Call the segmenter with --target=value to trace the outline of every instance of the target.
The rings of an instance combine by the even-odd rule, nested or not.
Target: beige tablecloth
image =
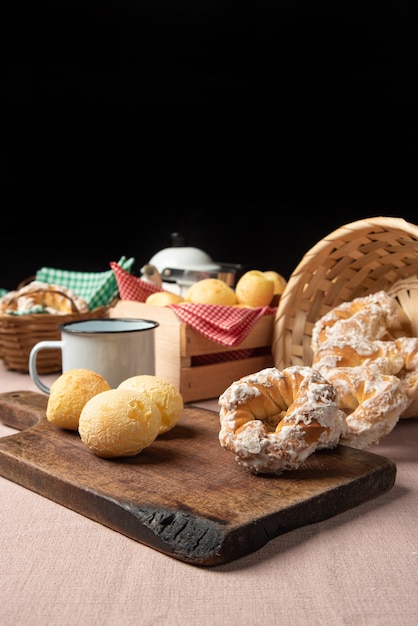
[[[0,477],[0,572],[0,626],[158,626],[249,626],[261,624],[276,624],[282,626],[348,626],[415,626],[418,622],[418,419],[402,420],[390,435],[371,451],[394,460],[397,466],[396,483],[390,491],[353,509],[325,521],[300,528],[272,540],[260,550],[235,562],[213,568],[201,568],[185,564],[145,546],[10,481]],[[0,393],[15,390],[37,390],[28,376],[7,371],[0,360]],[[16,432],[0,424],[0,437]],[[216,400],[200,405],[217,410]],[[51,382],[55,377],[43,377]]]

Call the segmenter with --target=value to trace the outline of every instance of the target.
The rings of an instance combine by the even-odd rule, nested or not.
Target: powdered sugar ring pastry
[[[397,337],[409,334],[406,330],[407,320],[403,311],[397,300],[383,290],[367,296],[356,298],[349,302],[345,302],[335,307],[316,322],[313,327],[311,344],[314,354],[318,349],[320,344],[335,337],[360,336],[370,340],[391,340]]]
[[[339,408],[346,414],[345,432],[340,443],[359,449],[365,449],[371,445],[379,443],[380,439],[390,433],[401,415],[418,395],[418,356],[411,356],[408,372],[405,368],[406,363],[405,354],[408,348],[400,339],[393,341],[373,341],[356,334],[344,336],[333,336],[322,343],[314,354],[312,364],[338,391]],[[405,377],[403,382],[399,376]],[[414,345],[418,351],[418,344]]]
[[[395,375],[401,371],[405,364],[405,359],[400,345],[395,341],[369,340],[360,335],[353,334],[345,336],[334,336],[321,344],[313,356],[312,367],[319,370],[327,380],[329,372],[337,368],[357,367],[362,366],[372,369],[376,372]]]
[[[351,446],[363,449],[374,443],[378,443],[380,438],[389,433],[400,417],[410,417],[418,414],[418,339],[408,336],[411,331],[410,322],[396,298],[383,291],[343,303],[327,313],[314,324],[312,335],[313,366],[339,390],[340,406],[346,414],[347,441]],[[368,418],[370,406],[374,407],[374,415]],[[360,406],[367,398],[367,407]],[[397,380],[388,377],[396,376]]]
[[[327,370],[327,380],[337,389],[339,401],[339,408],[346,413],[344,432],[340,440],[341,444],[360,449],[365,449],[371,445],[379,443],[381,439],[392,431],[398,421],[401,414],[408,406],[410,402],[400,379],[396,375],[384,374],[371,367],[359,366],[357,367],[343,367]]]
[[[396,346],[403,358],[403,364],[402,368],[397,374],[398,377],[407,395],[409,402],[405,410],[403,410],[400,416],[401,418],[414,417],[418,416],[418,337],[399,337],[394,342]]]
[[[237,462],[255,474],[280,474],[286,470],[295,470],[317,449],[337,447],[344,427],[344,413],[338,410],[338,399],[336,390],[318,371],[310,367],[292,366],[281,371],[272,367],[244,377],[230,385],[219,398],[220,412],[220,426],[219,439],[221,446],[234,453]]]
[[[85,313],[89,311],[88,305],[84,299],[76,295],[74,291],[68,288],[62,286],[52,285],[39,281],[32,281],[18,290],[9,292],[0,298],[0,313],[29,313],[38,307],[51,314],[62,314]]]

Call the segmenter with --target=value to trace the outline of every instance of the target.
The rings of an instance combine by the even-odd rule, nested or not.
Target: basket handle
[[[15,296],[11,296],[8,301],[8,305],[9,305],[17,300],[22,297],[30,296],[34,294],[43,293],[50,293],[63,296],[65,298],[69,301],[71,305],[71,309],[72,313],[78,313],[79,310],[72,296],[58,289],[38,289],[31,291],[24,294],[16,294]]]
[[[36,275],[31,275],[22,280],[17,286],[17,290],[19,290],[23,287],[36,280]]]

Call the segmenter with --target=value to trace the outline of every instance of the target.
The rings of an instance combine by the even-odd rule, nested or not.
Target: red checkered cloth
[[[245,339],[261,317],[275,314],[276,307],[241,308],[230,306],[184,303],[168,305],[183,322],[189,325],[207,338],[221,345],[231,347],[237,346]],[[149,295],[162,289],[128,273],[115,262],[111,262],[110,265],[115,274],[121,299],[144,302]]]
[[[114,273],[116,280],[120,297],[123,300],[128,300],[132,301],[145,302],[148,296],[155,292],[164,291],[161,287],[143,280],[134,276],[125,270],[116,262],[111,262],[110,266]]]
[[[183,303],[170,305],[170,308],[175,311],[178,317],[193,328],[209,339],[219,344],[231,347],[239,345],[244,340],[261,317],[275,313],[277,309],[270,307],[246,308],[240,308],[232,306]]]

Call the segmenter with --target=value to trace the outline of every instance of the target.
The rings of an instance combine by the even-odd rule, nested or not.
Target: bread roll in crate
[[[304,256],[290,276],[279,303],[274,323],[272,352],[275,366],[281,369],[294,365],[312,365],[313,353],[311,342],[313,327],[317,321],[337,306],[382,290],[394,296],[400,305],[410,336],[418,337],[418,226],[396,217],[373,217],[346,224],[330,233],[311,248]]]

